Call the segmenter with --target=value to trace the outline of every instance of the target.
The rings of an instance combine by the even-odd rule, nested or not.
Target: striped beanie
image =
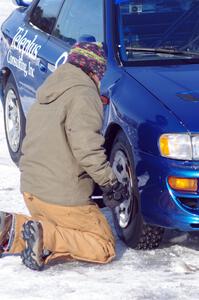
[[[68,55],[67,62],[68,62],[82,69],[86,74],[93,73],[97,75],[99,79],[100,80],[101,80],[106,70],[106,59],[105,52],[101,43],[97,43],[79,42],[81,43],[76,43],[71,49],[71,50]]]

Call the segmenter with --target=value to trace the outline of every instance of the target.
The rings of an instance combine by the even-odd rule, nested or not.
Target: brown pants
[[[23,224],[28,220],[37,220],[41,222],[43,229],[43,238],[44,248],[51,251],[51,254],[46,259],[45,263],[49,262],[55,259],[75,259],[92,262],[101,263],[107,263],[115,257],[115,244],[113,235],[105,217],[101,212],[97,205],[89,205],[73,207],[66,207],[47,203],[28,193],[24,193],[24,199],[32,217],[30,217],[20,214],[15,214],[15,236],[9,253],[21,253],[25,246],[21,233]]]

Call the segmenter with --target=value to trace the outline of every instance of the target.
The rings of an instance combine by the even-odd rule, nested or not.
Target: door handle
[[[42,73],[46,73],[47,71],[47,62],[45,60],[41,59],[39,63],[39,68]]]

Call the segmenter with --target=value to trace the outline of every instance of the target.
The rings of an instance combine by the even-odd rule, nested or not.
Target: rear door
[[[64,0],[37,0],[30,11],[27,15],[24,23],[17,29],[17,33],[15,37],[15,43],[21,54],[20,58],[23,63],[26,67],[26,72],[21,72],[17,75],[17,79],[20,96],[23,108],[25,112],[29,109],[30,105],[35,99],[35,94],[38,87],[39,87],[49,74],[47,64],[49,54],[47,42],[49,38],[52,31],[61,8]]]

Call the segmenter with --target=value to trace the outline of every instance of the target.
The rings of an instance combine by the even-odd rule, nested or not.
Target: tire
[[[135,175],[134,168],[132,150],[127,138],[121,130],[117,135],[114,141],[110,156],[110,162],[120,182],[125,181],[128,183],[130,197],[122,203],[116,209],[112,210],[115,228],[118,235],[125,243],[128,246],[135,249],[153,249],[158,247],[163,237],[164,229],[160,227],[156,226],[149,225],[144,222],[141,212],[141,209],[137,184],[137,179]]]
[[[5,89],[3,102],[4,104],[4,119],[5,131],[8,148],[11,158],[12,159],[14,163],[18,165],[21,154],[21,148],[23,139],[25,135],[25,123],[26,123],[24,114],[22,109],[20,100],[18,92],[15,81],[12,75],[10,75],[6,84]]]

